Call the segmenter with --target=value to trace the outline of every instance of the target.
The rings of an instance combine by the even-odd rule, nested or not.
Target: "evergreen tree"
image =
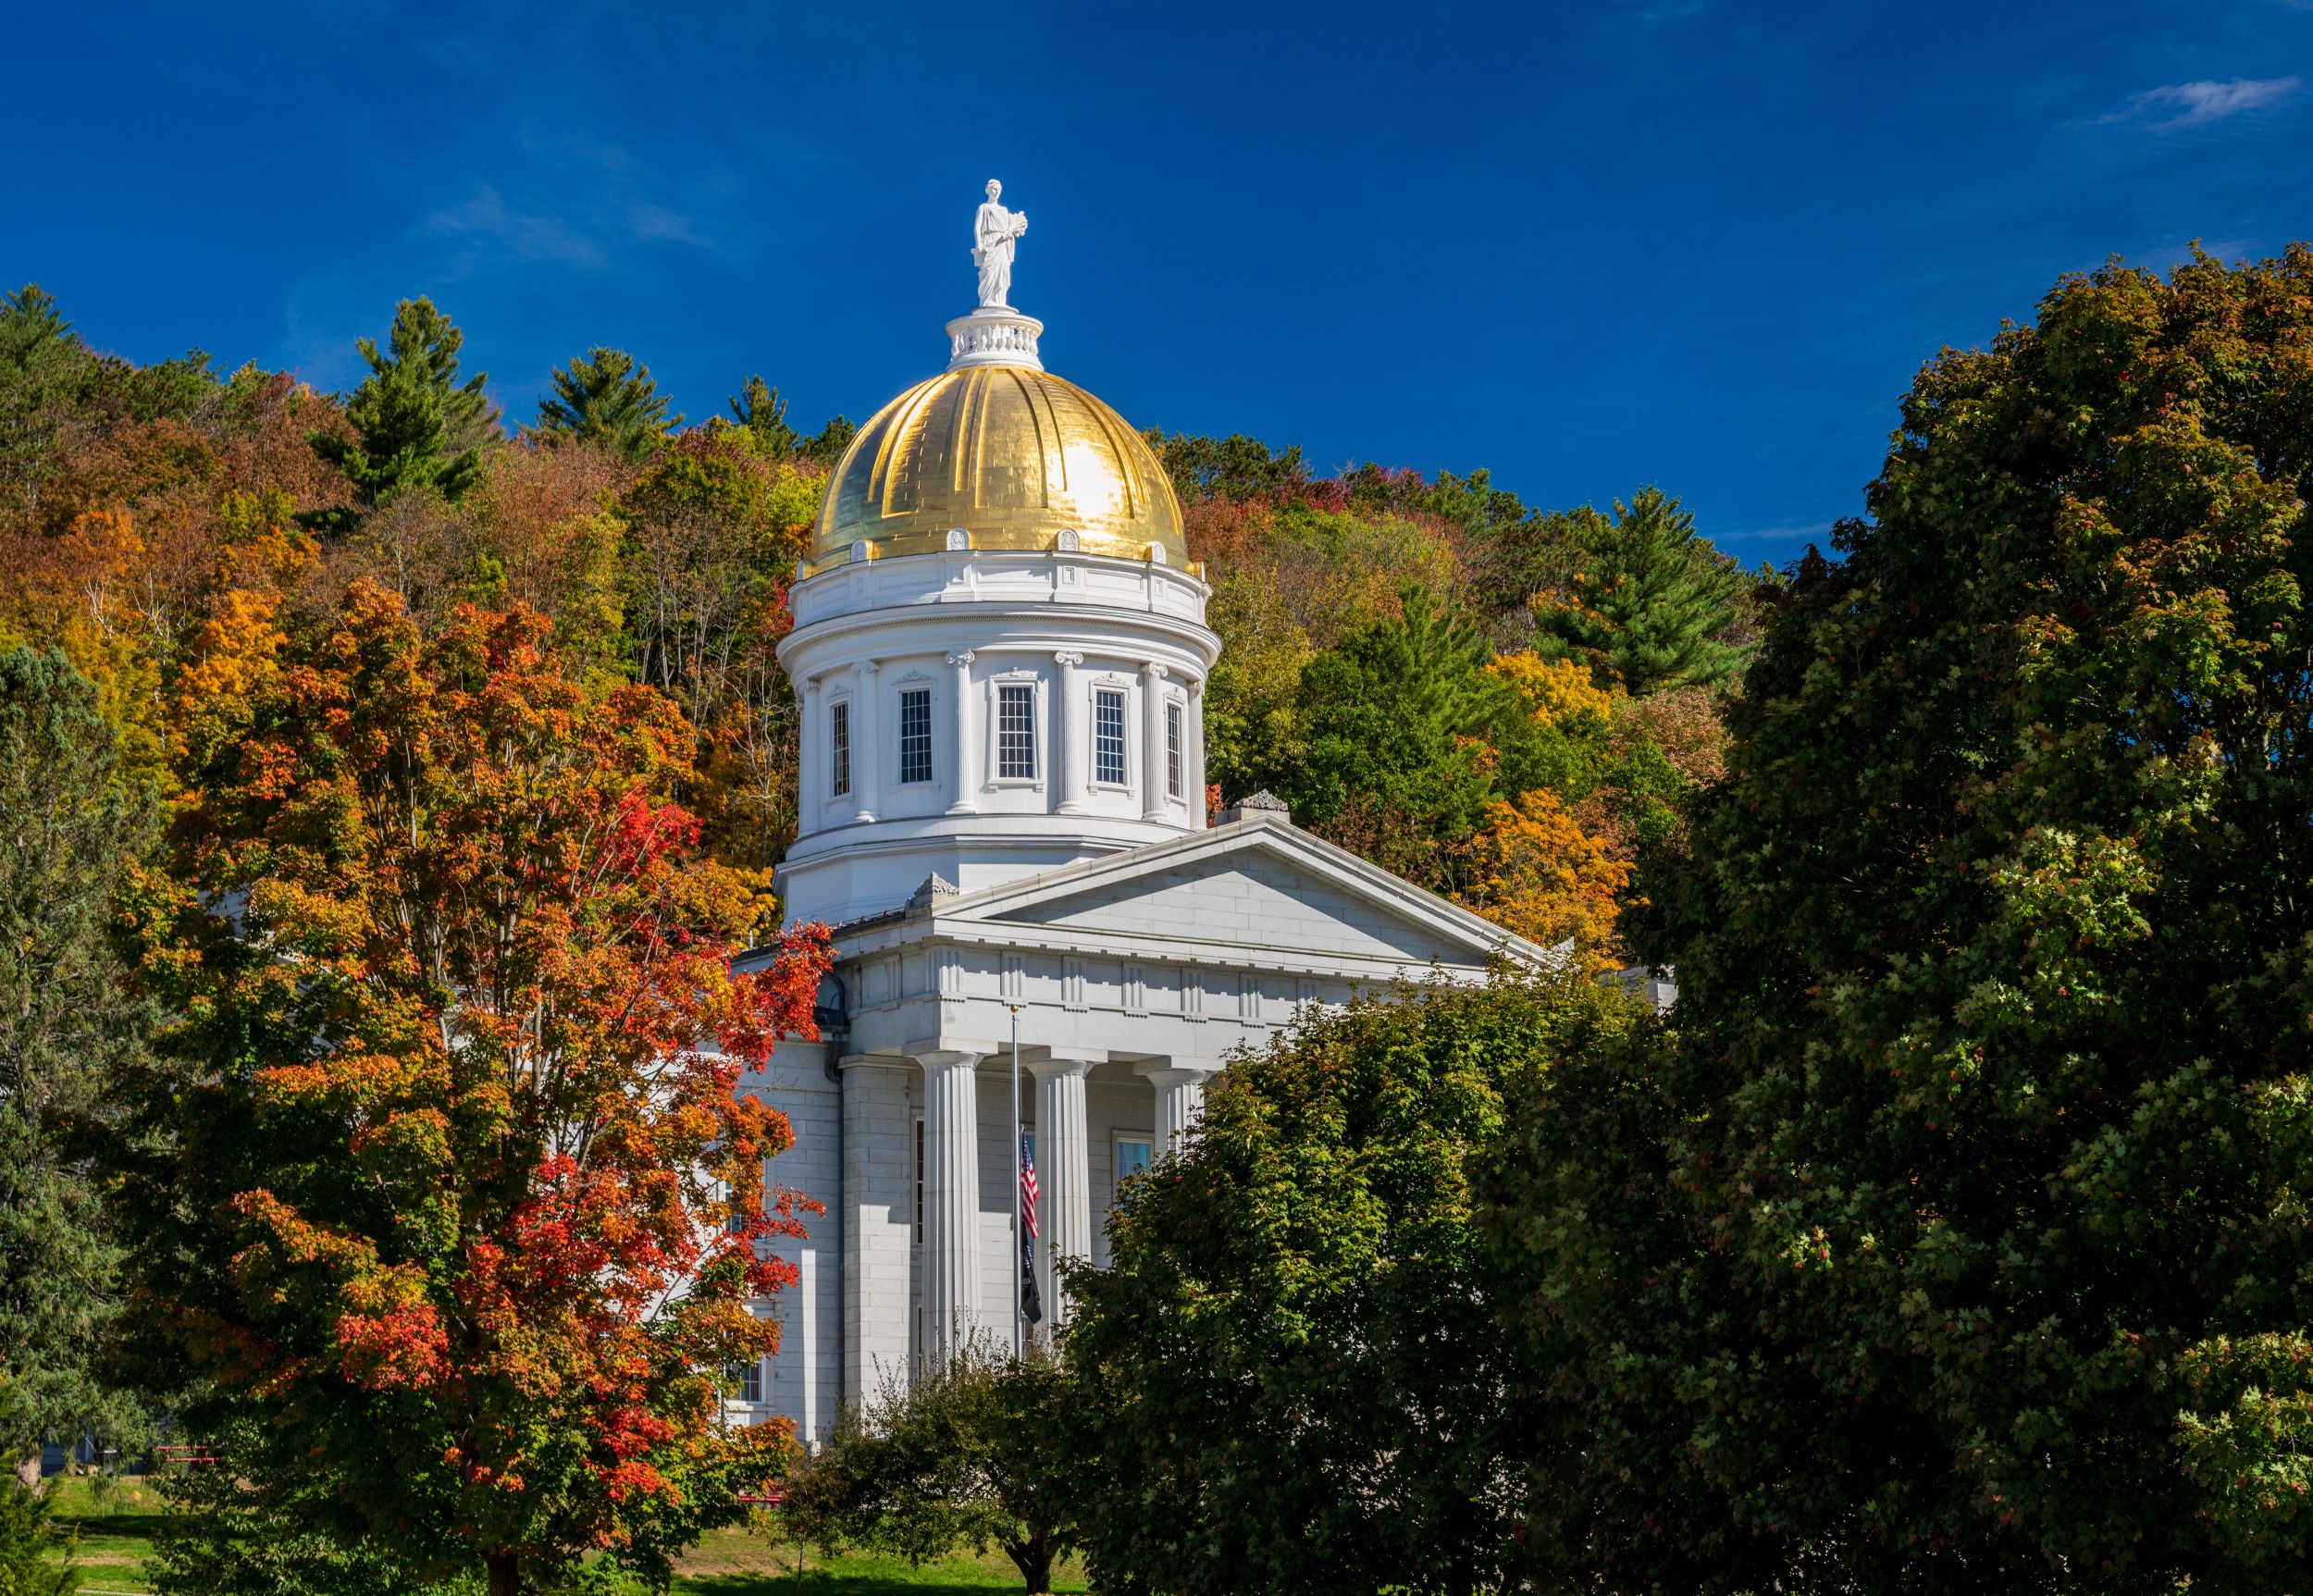
[[[839,414],[831,419],[820,432],[798,445],[797,452],[801,457],[831,468],[835,464],[859,430],[847,417]]]
[[[73,1565],[73,1542],[54,1523],[50,1500],[19,1479],[0,1479],[0,1596],[71,1596],[80,1584]]]
[[[647,366],[637,366],[631,353],[597,345],[584,358],[573,357],[566,369],[551,374],[552,396],[539,402],[539,429],[549,437],[595,443],[631,463],[639,464],[652,456],[685,418],[679,414],[668,416],[669,400],[660,394]]]
[[[402,489],[427,486],[455,502],[480,474],[480,450],[500,437],[496,417],[483,393],[486,374],[460,382],[458,359],[464,335],[427,297],[399,303],[385,350],[365,337],[355,343],[370,370],[346,404],[356,435],[352,441],[316,431],[309,439],[315,452],[340,470],[355,489],[358,510],[315,517],[315,522],[341,528]]]
[[[1442,607],[1423,588],[1408,588],[1401,595],[1402,615],[1370,624],[1311,660],[1303,671],[1296,711],[1306,736],[1296,767],[1268,773],[1268,781],[1306,823],[1324,826],[1359,798],[1384,812],[1401,815],[1425,835],[1453,839],[1469,832],[1495,790],[1483,738],[1505,715],[1509,698],[1502,683],[1483,670],[1490,652],[1485,638],[1467,621]]]
[[[750,434],[759,451],[777,458],[796,453],[802,437],[785,419],[786,404],[775,388],[769,386],[760,375],[750,375],[740,394],[727,402],[738,425]]]
[[[63,419],[62,392],[86,358],[56,301],[34,283],[0,298],[0,489],[12,507],[29,514],[35,504]]]
[[[96,688],[58,652],[19,648],[0,658],[0,832],[9,842],[0,852],[0,1442],[14,1459],[36,1458],[40,1441],[96,1429],[118,1437],[132,1417],[91,1374],[97,1340],[115,1311],[116,1255],[96,1186],[76,1147],[102,1112],[107,1076],[141,1047],[143,1012],[122,993],[119,967],[107,942],[113,892],[125,860],[146,839],[155,810],[150,792],[117,780],[117,735],[100,711]]]
[[[1696,532],[1693,516],[1657,488],[1643,488],[1627,506],[1616,501],[1612,520],[1594,516],[1571,592],[1536,610],[1540,652],[1579,660],[1639,696],[1683,684],[1713,686],[1728,680],[1741,666],[1743,652],[1717,637],[1736,622],[1748,580],[1733,562],[1716,553]]]

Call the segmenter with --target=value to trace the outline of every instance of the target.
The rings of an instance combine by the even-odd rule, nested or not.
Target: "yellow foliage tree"
[[[1522,794],[1514,803],[1496,800],[1487,806],[1485,827],[1472,839],[1471,885],[1460,896],[1463,903],[1508,930],[1547,946],[1572,939],[1577,957],[1590,969],[1612,969],[1621,962],[1613,938],[1618,895],[1629,883],[1630,866],[1613,857],[1605,841],[1588,831],[1551,791],[1539,789]]]
[[[1546,660],[1529,650],[1495,656],[1484,669],[1504,684],[1540,725],[1572,727],[1573,724],[1594,719],[1602,730],[1614,717],[1614,697],[1594,686],[1589,670],[1572,662]]]

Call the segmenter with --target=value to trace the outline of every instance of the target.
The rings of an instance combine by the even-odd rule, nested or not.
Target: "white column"
[[[903,1058],[854,1057],[841,1062],[843,1161],[841,1231],[842,1252],[843,1397],[856,1404],[872,1396],[885,1373],[905,1378],[909,1367],[910,1239],[912,1225],[913,1124],[907,1094],[911,1065]]]
[[[1060,795],[1057,812],[1081,813],[1084,788],[1084,754],[1070,745],[1077,711],[1077,669],[1083,658],[1081,652],[1061,650],[1053,656],[1058,670],[1057,694],[1053,708],[1052,761],[1058,777],[1058,789]]]
[[[850,725],[852,786],[856,803],[855,823],[875,822],[881,802],[881,735],[877,721],[877,661],[861,661],[853,666],[854,685]]]
[[[1166,666],[1152,662],[1142,667],[1142,705],[1144,711],[1144,744],[1142,763],[1142,782],[1144,821],[1162,821],[1166,816],[1164,719],[1162,687],[1168,674]]]
[[[1152,1156],[1158,1159],[1178,1151],[1191,1128],[1201,1116],[1205,1083],[1212,1071],[1205,1068],[1162,1064],[1143,1067],[1139,1072],[1151,1082],[1156,1093],[1155,1142]]]
[[[1201,678],[1187,682],[1183,760],[1186,792],[1193,829],[1205,829],[1208,824],[1205,764],[1204,703],[1205,683]]]
[[[976,1065],[983,1055],[968,1050],[939,1050],[917,1056],[924,1075],[923,1296],[927,1326],[926,1355],[935,1362],[945,1362],[980,1323],[980,1269],[978,1131]]]
[[[954,765],[955,798],[948,809],[949,813],[971,812],[976,808],[976,794],[980,779],[977,767],[978,749],[975,740],[973,708],[974,702],[971,669],[975,655],[970,650],[946,654],[946,659],[954,673],[955,725]]]
[[[1069,1318],[1065,1291],[1054,1264],[1060,1259],[1082,1260],[1090,1256],[1092,1239],[1085,1081],[1093,1058],[1055,1055],[1028,1063],[1036,1082],[1035,1147],[1040,1234],[1036,1251],[1037,1281],[1048,1330],[1057,1330]]]
[[[823,828],[828,775],[825,760],[822,756],[825,730],[822,723],[822,695],[817,680],[803,683],[800,695],[801,723],[798,733],[798,835],[808,835]]]

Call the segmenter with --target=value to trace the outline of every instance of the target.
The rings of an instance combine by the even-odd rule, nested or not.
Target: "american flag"
[[[1022,1310],[1025,1320],[1031,1324],[1040,1323],[1043,1317],[1040,1293],[1035,1275],[1033,1244],[1038,1233],[1036,1212],[1038,1186],[1033,1165],[1032,1137],[1022,1134],[1019,1149],[1019,1194]]]

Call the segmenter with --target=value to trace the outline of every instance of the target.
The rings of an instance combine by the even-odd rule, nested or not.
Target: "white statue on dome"
[[[983,308],[1008,308],[1008,294],[1016,241],[1027,229],[1028,222],[1024,213],[1012,212],[1000,204],[1001,183],[992,179],[985,186],[986,201],[978,210],[974,224],[975,244],[972,253],[979,277],[979,304]]]

